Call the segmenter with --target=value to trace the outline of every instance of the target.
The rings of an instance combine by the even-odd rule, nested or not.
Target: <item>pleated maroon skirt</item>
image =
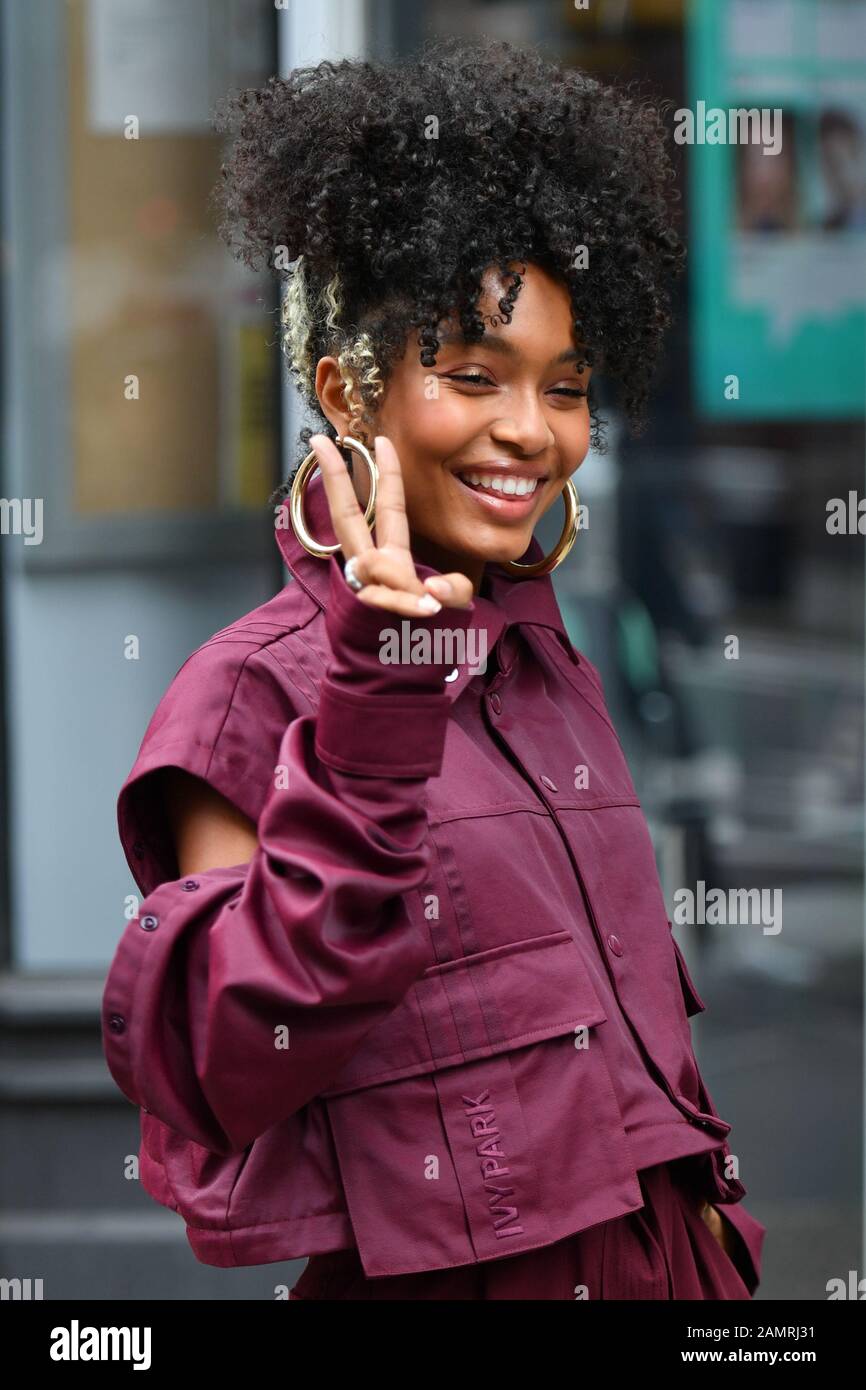
[[[751,1295],[734,1260],[726,1254],[700,1214],[703,1200],[692,1183],[689,1159],[665,1162],[637,1174],[646,1204],[640,1209],[534,1251],[459,1268],[372,1279],[365,1276],[356,1250],[313,1256],[288,1297],[298,1300],[496,1300],[748,1300]]]

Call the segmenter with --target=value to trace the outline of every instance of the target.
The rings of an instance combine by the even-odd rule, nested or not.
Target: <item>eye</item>
[[[468,373],[464,374],[452,373],[446,375],[447,379],[460,381],[479,386],[494,386],[497,384],[479,373]],[[553,388],[553,394],[559,394],[571,398],[582,398],[588,395],[587,389],[576,387],[572,388],[562,387]]]
[[[451,374],[446,374],[448,379],[468,382],[475,385],[494,385],[496,384],[480,374],[475,373],[471,374],[461,374],[453,373]]]

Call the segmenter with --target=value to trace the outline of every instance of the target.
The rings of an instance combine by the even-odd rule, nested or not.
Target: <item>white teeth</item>
[[[506,495],[516,495],[521,496],[528,495],[534,492],[539,480],[535,478],[517,478],[513,476],[504,477],[500,475],[481,475],[473,473],[464,473],[459,475],[463,480],[471,485],[501,492]]]

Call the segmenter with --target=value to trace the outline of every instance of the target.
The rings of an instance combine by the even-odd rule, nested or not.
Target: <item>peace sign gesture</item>
[[[376,541],[366,523],[343,459],[334,443],[326,435],[316,434],[309,438],[321,470],[334,533],[345,560],[354,559],[354,573],[364,586],[355,595],[364,603],[408,616],[433,613],[445,606],[463,608],[473,600],[473,585],[468,576],[455,572],[419,581],[410,548],[410,537],[401,469],[396,451],[387,436],[376,436],[375,457],[379,475],[375,521]]]

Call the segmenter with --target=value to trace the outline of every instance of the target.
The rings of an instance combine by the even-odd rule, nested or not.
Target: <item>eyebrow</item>
[[[450,331],[439,334],[440,345],[455,345],[467,347],[480,346],[499,354],[514,357],[519,356],[519,350],[512,341],[504,337],[485,333],[481,339],[470,343],[461,332]],[[570,347],[562,352],[552,361],[551,366],[585,359],[585,353]]]

